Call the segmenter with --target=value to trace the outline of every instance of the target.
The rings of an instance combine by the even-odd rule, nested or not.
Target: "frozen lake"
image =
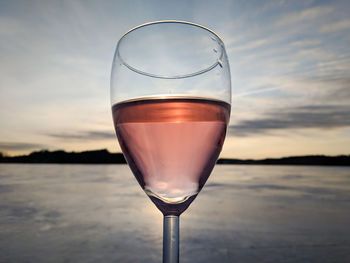
[[[274,262],[350,262],[350,167],[288,166],[251,166],[217,165],[203,190],[180,219],[180,262]],[[64,263],[73,262],[162,262],[162,216],[141,189],[126,165],[62,165],[0,164],[0,262],[60,262]]]

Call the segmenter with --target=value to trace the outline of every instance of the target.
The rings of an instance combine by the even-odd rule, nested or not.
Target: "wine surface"
[[[185,97],[176,98],[148,98],[128,101],[116,104],[112,108],[115,129],[121,148],[130,167],[140,185],[164,215],[180,215],[194,199],[204,185],[210,174],[221,151],[225,136],[230,113],[230,105],[223,101]]]

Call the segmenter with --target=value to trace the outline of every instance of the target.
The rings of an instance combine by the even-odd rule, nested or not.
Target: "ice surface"
[[[180,262],[350,262],[350,167],[286,166],[247,166],[217,165],[203,190],[187,211],[180,218]],[[162,216],[141,189],[126,165],[44,165],[0,164],[0,262],[157,262],[161,262],[162,238]]]

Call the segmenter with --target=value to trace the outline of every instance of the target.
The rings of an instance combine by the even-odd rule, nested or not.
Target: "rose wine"
[[[180,215],[195,198],[206,182],[215,164],[223,145],[230,113],[230,105],[222,101],[207,99],[187,97],[170,97],[160,98],[147,98],[127,101],[116,104],[112,108],[115,129],[121,148],[130,167],[140,185],[164,215]]]

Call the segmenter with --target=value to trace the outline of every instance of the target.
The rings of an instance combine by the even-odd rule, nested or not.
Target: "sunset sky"
[[[258,158],[313,154],[325,154],[329,155],[350,154],[350,1],[198,1],[44,1],[0,1],[0,151],[10,155],[16,155],[42,149],[76,151],[108,148],[112,152],[120,151],[114,132],[110,110],[109,87],[111,66],[116,44],[124,32],[137,25],[154,20],[175,19],[191,21],[211,28],[221,36],[225,44],[230,62],[232,83],[232,104],[231,119],[228,136],[221,156],[237,158]]]

